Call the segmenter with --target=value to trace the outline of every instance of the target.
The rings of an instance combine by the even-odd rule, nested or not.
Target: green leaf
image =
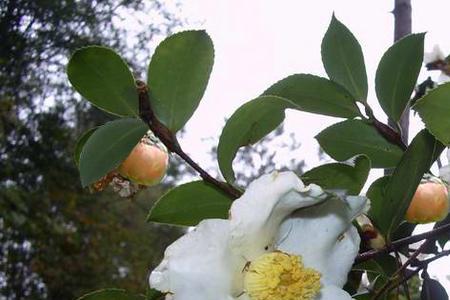
[[[94,105],[110,113],[121,116],[138,116],[138,96],[135,84],[135,80],[127,65],[118,54],[111,49],[98,46],[90,46],[78,50],[74,53],[70,60],[67,68],[67,72],[69,80],[75,89],[84,97]]]
[[[212,186],[202,181],[196,181],[178,186],[172,189],[160,198],[148,215],[147,221],[177,225],[194,226],[204,219],[213,218],[217,218],[228,219],[228,212],[232,202],[229,197]]]
[[[445,147],[431,135],[428,131],[424,129],[416,135],[394,171],[386,187],[385,192],[386,202],[388,206],[385,207],[385,216],[390,222],[388,233],[388,238],[401,222],[408,208],[411,200],[425,172],[429,170],[434,161],[437,154],[441,153]],[[387,207],[394,208],[389,210]]]
[[[150,92],[151,105],[158,119],[166,125],[173,132],[180,130],[190,118],[198,106],[208,83],[210,73],[212,69],[214,58],[213,42],[205,31],[185,31],[172,35],[159,44],[151,60],[148,71],[148,84]]]
[[[240,147],[254,144],[273,130],[284,120],[285,116],[284,109],[295,107],[293,103],[283,98],[272,96],[261,96],[243,105],[232,115],[223,128],[220,138],[217,153],[219,166],[222,174],[228,183],[233,183],[235,179],[232,167],[232,163],[238,150]]]
[[[96,181],[117,167],[128,155],[140,140],[146,133],[149,128],[139,119],[126,118],[113,121],[107,123],[96,130],[87,141],[81,153],[80,157],[79,166],[82,185],[87,186]]]
[[[358,154],[364,154],[369,157],[374,168],[387,168],[395,166],[400,159],[403,153],[402,149],[398,146],[390,143],[383,137],[378,132],[374,127],[360,120],[347,120],[333,125],[327,128],[317,135],[316,138],[323,150],[333,158],[339,161],[346,160]]]
[[[446,145],[450,145],[450,82],[439,86],[428,93],[424,97],[417,101],[413,108],[413,109],[417,111],[425,124],[427,129],[440,141]]]
[[[298,109],[303,111],[344,118],[353,118],[361,115],[353,97],[343,88],[337,84],[327,79],[308,74],[295,74],[281,80],[273,85],[263,93],[266,95],[272,95],[285,98],[296,104]]]
[[[347,89],[352,94],[355,99],[366,102],[368,89],[366,72],[362,50],[360,44],[348,28],[339,21],[333,16],[327,31],[322,41],[321,50],[323,65],[330,79],[338,83]]]
[[[423,58],[424,40],[424,33],[409,35],[401,39],[388,49],[383,56],[378,66],[375,82],[376,84],[376,92],[380,105],[388,116],[394,121],[398,121],[406,107],[410,99],[411,94],[415,86],[422,63]]]
[[[85,144],[89,138],[95,131],[97,128],[98,127],[94,127],[84,132],[78,140],[75,147],[74,156],[74,160],[78,168],[79,164],[80,156],[83,148]]]
[[[375,226],[380,232],[383,236],[387,235],[390,225],[391,220],[389,215],[385,213],[387,210],[394,209],[391,205],[390,201],[388,201],[385,194],[386,188],[390,178],[390,176],[385,176],[378,179],[372,183],[367,192],[367,196],[370,200],[370,209],[368,213],[371,219]]]
[[[120,289],[117,289],[112,288],[108,289],[104,289],[92,292],[85,295],[77,299],[78,300],[145,300],[145,297],[140,295],[135,295],[131,294],[124,290]]]
[[[444,288],[440,282],[427,276],[428,277],[425,277],[422,285],[421,294],[421,300],[448,300],[449,298],[445,288]]]
[[[388,254],[383,254],[368,261],[358,264],[354,269],[367,271],[367,276],[371,284],[373,284],[376,288],[380,288],[384,284],[387,282],[397,269],[397,263],[396,259]]]
[[[162,293],[159,291],[155,289],[149,288],[146,294],[146,300],[164,300],[166,295],[167,294]]]
[[[371,165],[369,158],[366,155],[362,155],[355,158],[353,166],[348,164],[338,163],[334,163],[322,165],[306,172],[301,177],[305,184],[309,184],[313,183],[318,185],[327,190],[346,190],[347,194],[352,195],[358,195],[363,187],[368,177]]]

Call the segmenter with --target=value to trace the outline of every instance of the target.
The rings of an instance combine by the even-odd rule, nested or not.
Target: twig
[[[392,143],[398,145],[404,151],[408,148],[402,140],[401,134],[397,132],[389,126],[381,122],[374,116],[373,111],[370,106],[366,103],[364,103],[365,111],[368,117],[371,122],[370,124],[387,140]]]
[[[416,260],[417,256],[425,249],[425,247],[432,241],[428,239],[423,243],[422,243],[418,249],[411,255],[403,265],[400,265],[399,269],[396,270],[390,277],[391,279],[386,282],[375,294],[373,299],[376,299],[384,294],[388,289],[394,283],[393,281],[397,280],[399,275],[403,275],[404,272],[411,263]],[[400,282],[395,286],[400,286],[400,284],[404,285],[408,283],[407,282],[402,280],[406,277],[402,276],[403,277]],[[405,292],[407,292],[407,297],[410,298],[408,289],[406,287]],[[396,250],[395,252],[397,256],[398,255]]]
[[[439,253],[433,257],[426,260],[420,261],[419,261],[413,265],[418,267],[409,274],[402,279],[398,284],[394,284],[389,287],[389,289],[387,289],[387,293],[388,293],[394,289],[399,285],[402,284],[410,279],[416,275],[422,270],[426,269],[430,263],[442,257],[450,255],[450,250],[446,250]]]
[[[402,265],[402,263],[400,255],[398,251],[395,251],[395,255],[398,263],[399,268],[396,273],[398,273],[401,277],[403,279],[405,275],[404,270],[405,272],[406,267],[404,267],[406,263]],[[405,295],[407,299],[407,300],[411,300],[408,283],[406,280],[402,285],[404,290]],[[395,274],[394,275],[395,277]]]
[[[234,187],[226,183],[218,181],[202,168],[187,155],[180,146],[176,137],[168,128],[157,119],[151,107],[149,99],[148,88],[144,82],[140,81],[136,81],[139,98],[139,113],[141,118],[149,127],[152,131],[161,141],[167,148],[170,152],[175,153],[180,157],[195,170],[199,173],[200,177],[206,182],[218,188],[233,199],[239,198],[242,193]]]
[[[357,264],[371,259],[381,254],[391,252],[401,248],[401,247],[418,242],[425,239],[431,239],[440,235],[446,232],[450,232],[450,223],[445,225],[441,226],[430,231],[420,234],[408,237],[394,241],[393,242],[378,250],[371,250],[361,253],[356,257],[355,262]]]

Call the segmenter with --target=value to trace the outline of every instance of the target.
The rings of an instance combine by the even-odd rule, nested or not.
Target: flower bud
[[[405,216],[406,220],[411,223],[429,223],[443,220],[448,215],[449,209],[449,201],[447,187],[440,181],[435,181],[431,182],[426,182],[419,185],[415,193]]]
[[[386,244],[385,238],[383,236],[375,227],[367,216],[363,215],[361,215],[356,219],[361,229],[361,237],[362,239],[369,248],[378,250],[384,248]]]
[[[168,154],[165,148],[157,143],[152,142],[150,139],[144,139],[137,144],[129,155],[118,168],[119,174],[137,184],[148,186],[154,185],[160,182],[165,175],[168,167]]]

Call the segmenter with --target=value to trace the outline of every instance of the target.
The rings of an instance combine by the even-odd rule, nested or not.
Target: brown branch
[[[450,250],[446,250],[437,254],[433,257],[422,261],[418,261],[413,265],[418,267],[414,270],[413,270],[406,276],[400,281],[396,283],[393,283],[386,288],[385,289],[382,293],[378,293],[371,299],[377,299],[385,292],[389,293],[398,286],[403,284],[419,273],[422,270],[426,269],[430,263],[445,256],[446,256],[450,255]]]
[[[397,276],[395,275],[397,274],[401,276],[401,278],[402,280],[405,276],[405,272],[406,266],[405,268],[406,263],[402,265],[401,257],[398,251],[395,251],[395,255],[397,260],[399,269],[394,273],[393,277]],[[409,290],[408,282],[406,281],[402,284],[404,291],[405,295],[407,299],[407,300],[411,300],[411,296]]]
[[[378,256],[385,253],[389,253],[397,250],[404,246],[415,243],[421,241],[425,239],[432,239],[442,234],[450,231],[450,223],[445,225],[441,226],[430,231],[420,234],[408,237],[394,241],[393,242],[378,250],[372,250],[361,253],[357,256],[355,260],[355,264],[357,264],[369,260]]]
[[[158,120],[153,111],[150,104],[148,87],[143,81],[136,81],[137,89],[139,97],[139,113],[141,118],[149,127],[152,131],[161,141],[167,148],[170,152],[175,153],[180,157],[195,170],[196,170],[202,179],[207,183],[219,189],[233,199],[239,198],[241,196],[242,192],[230,185],[226,183],[218,181],[202,168],[187,155],[180,146],[176,137],[167,127]]]
[[[406,144],[403,141],[401,135],[389,126],[381,122],[374,116],[373,111],[370,106],[366,103],[364,103],[365,110],[366,114],[371,122],[370,124],[389,142],[399,146],[404,152],[407,148]]]
[[[394,286],[391,290],[396,287],[401,285],[399,284],[406,285],[408,281],[403,281],[405,277],[404,275],[403,277],[404,272],[411,263],[416,260],[417,256],[425,249],[432,240],[428,239],[423,243],[420,246],[407,260],[403,265],[400,265],[399,269],[398,269],[392,274],[391,279],[386,282],[375,294],[373,299],[376,299],[383,295],[388,289],[390,287],[394,284]],[[395,282],[399,277],[399,275],[402,275],[400,282],[396,285]],[[396,250],[395,254],[396,253],[398,255]]]

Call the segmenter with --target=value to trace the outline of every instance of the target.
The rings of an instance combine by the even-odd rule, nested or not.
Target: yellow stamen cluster
[[[246,271],[244,282],[245,290],[251,300],[312,300],[320,290],[320,273],[313,269],[304,267],[301,257],[287,254],[282,252],[272,252],[261,256],[251,263]]]

